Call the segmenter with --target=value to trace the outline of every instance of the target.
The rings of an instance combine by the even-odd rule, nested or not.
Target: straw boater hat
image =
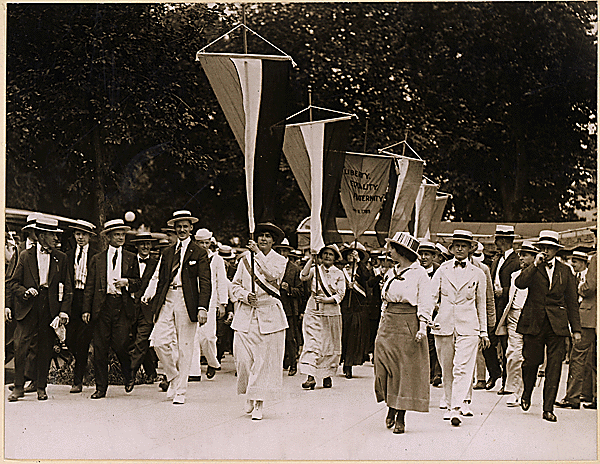
[[[418,251],[419,253],[423,251],[428,251],[435,254],[436,250],[435,244],[430,241],[426,239],[421,239],[419,245]]]
[[[31,227],[37,231],[59,233],[64,231],[58,228],[58,220],[51,218],[43,216],[37,216],[35,224]]]
[[[261,223],[256,225],[255,230],[255,235],[258,236],[262,232],[269,232],[273,237],[274,241],[274,245],[281,243],[285,236],[285,234],[282,229],[281,229],[272,223],[268,222],[266,223]]]
[[[126,225],[125,226],[123,219],[114,219],[106,222],[105,221],[103,233],[106,234],[117,230],[128,231],[132,228]]]
[[[167,233],[176,233],[176,231],[173,226],[170,226],[159,229],[162,230],[160,231],[166,234]]]
[[[409,234],[405,232],[397,232],[392,239],[386,238],[386,243],[394,243],[398,245],[408,252],[415,260],[419,257],[418,253],[419,247],[419,241],[415,238]]]
[[[517,249],[517,252],[524,252],[533,254],[537,255],[540,251],[535,245],[532,241],[524,241],[519,249]]]
[[[26,220],[26,224],[22,229],[22,230],[33,229],[36,223],[37,218],[43,216],[39,213],[33,213],[28,215]]]
[[[349,244],[344,244],[341,254],[345,260],[348,254],[356,249],[359,255],[359,259],[362,261],[368,257],[368,253],[364,245],[357,241],[355,241]]]
[[[323,251],[327,249],[331,250],[334,254],[334,261],[337,261],[342,260],[342,255],[337,245],[338,244],[332,243],[334,244],[329,244],[324,246],[319,250],[318,255],[320,257]]]
[[[544,245],[553,246],[557,248],[564,248],[559,242],[559,236],[558,232],[551,230],[542,230],[540,232],[537,244],[538,247]]]
[[[218,255],[222,257],[224,259],[233,259],[235,258],[235,254],[233,251],[232,247],[227,245],[220,245],[218,249]]]
[[[199,228],[195,235],[195,239],[199,241],[210,240],[213,238],[213,233],[207,229],[205,228],[201,228],[200,230]]]
[[[173,218],[167,221],[167,225],[173,227],[177,221],[184,220],[188,220],[192,224],[198,222],[198,219],[192,216],[191,212],[186,210],[181,210],[173,212]]]
[[[451,247],[454,242],[459,241],[468,242],[472,244],[476,242],[473,238],[473,235],[471,231],[463,230],[454,230],[452,238]]]
[[[572,252],[571,259],[578,259],[583,261],[587,263],[588,259],[588,255],[584,252],[576,250]]]
[[[132,243],[136,243],[150,241],[157,241],[158,239],[148,232],[139,232],[129,241]]]
[[[439,252],[445,257],[449,259],[450,258],[452,258],[452,254],[450,253],[449,252],[447,248],[440,243],[436,243],[435,245],[435,249]]]
[[[74,223],[70,223],[70,227],[75,230],[80,231],[87,233],[91,235],[96,235],[94,231],[96,227],[94,224],[84,220],[79,219]]]
[[[285,248],[291,250],[293,249],[292,245],[291,247],[287,238],[284,238],[280,244],[274,246],[273,248],[277,249],[278,248]]]
[[[495,236],[495,238],[509,238],[514,239],[515,237],[514,226],[508,225],[496,225]]]

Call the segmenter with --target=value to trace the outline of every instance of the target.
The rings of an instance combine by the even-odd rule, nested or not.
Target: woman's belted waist
[[[386,312],[397,314],[417,314],[417,306],[412,305],[407,303],[398,303],[388,302],[386,308]]]

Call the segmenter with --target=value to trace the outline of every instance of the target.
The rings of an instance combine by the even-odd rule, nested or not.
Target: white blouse
[[[426,270],[416,261],[407,268],[400,272],[398,264],[388,270],[384,277],[382,285],[382,291],[383,309],[387,308],[387,303],[405,303],[417,307],[417,314],[420,319],[427,321],[431,319],[431,315],[427,315],[423,313],[426,299],[428,286],[430,285],[430,280]]]
[[[311,281],[311,295],[307,304],[306,310],[316,312],[325,315],[341,315],[341,311],[339,306],[344,296],[346,289],[346,284],[343,272],[333,265],[327,269],[322,265],[318,265],[322,282],[327,288],[329,293],[334,299],[336,303],[330,304],[325,304],[317,305],[314,299],[314,295],[323,296],[327,296],[320,282],[318,286],[315,277],[315,268],[311,266],[308,276],[300,274],[301,281]]]

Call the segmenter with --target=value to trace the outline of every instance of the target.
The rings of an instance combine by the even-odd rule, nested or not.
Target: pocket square
[[[196,261],[189,261],[188,264],[189,265],[191,266],[196,264]]]

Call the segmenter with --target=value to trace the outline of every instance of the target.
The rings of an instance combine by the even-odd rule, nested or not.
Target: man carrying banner
[[[263,401],[275,399],[281,392],[283,382],[282,369],[285,345],[285,331],[288,326],[280,295],[280,287],[285,271],[287,260],[272,249],[274,243],[280,243],[284,236],[283,230],[271,223],[256,224],[257,242],[250,240],[248,246],[251,252],[245,252],[240,260],[232,284],[234,297],[238,300],[235,305],[235,315],[231,326],[234,331],[234,352],[237,374],[237,393],[247,395],[245,412],[252,414],[252,420],[262,420]]]

